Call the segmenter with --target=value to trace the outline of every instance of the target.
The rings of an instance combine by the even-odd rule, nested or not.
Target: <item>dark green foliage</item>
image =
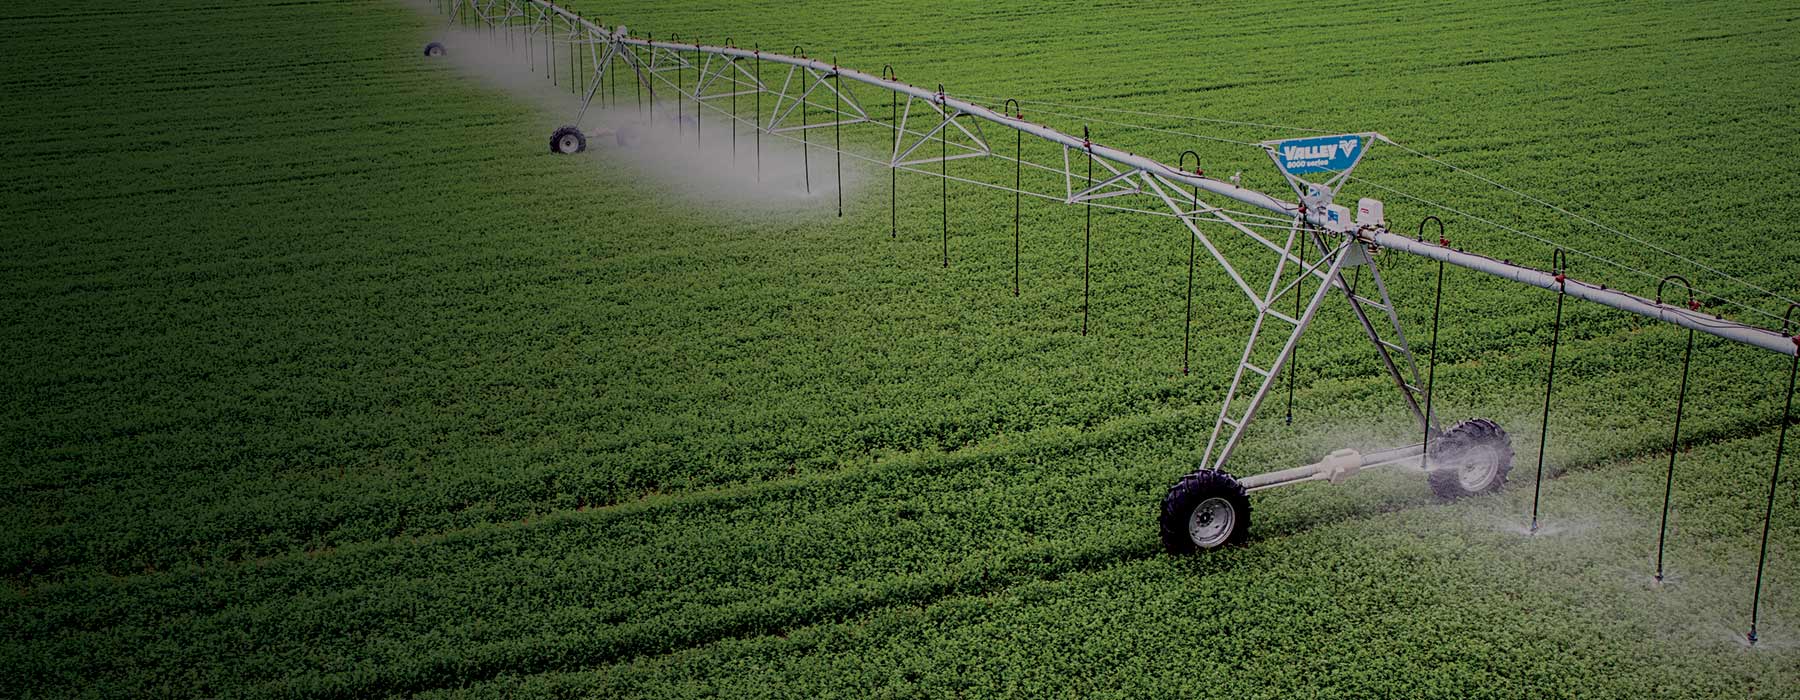
[[[1702,338],[1696,349],[1670,542],[1672,585],[1648,588],[1681,332],[1572,302],[1566,315],[1544,497],[1551,537],[1520,537],[1529,486],[1440,506],[1420,477],[1373,473],[1344,485],[1258,494],[1249,544],[1180,560],[1160,554],[1155,508],[1171,482],[1194,469],[1252,314],[1203,258],[1191,375],[1179,374],[1187,241],[1167,220],[1095,212],[1092,335],[1080,337],[1081,209],[1026,200],[1021,297],[1011,296],[1011,195],[952,184],[952,269],[939,267],[937,181],[902,177],[899,240],[888,240],[886,173],[872,172],[838,220],[827,201],[803,212],[717,207],[623,175],[605,140],[577,158],[545,154],[545,137],[571,115],[530,105],[419,54],[441,19],[399,2],[173,2],[108,6],[19,3],[0,9],[7,100],[0,101],[0,210],[6,223],[0,310],[0,514],[0,689],[24,697],[704,696],[1783,697],[1797,687],[1793,481],[1783,479],[1765,601],[1766,649],[1739,648],[1781,385],[1782,358]],[[714,3],[685,0],[581,9],[636,27],[838,52],[841,63],[982,94],[1383,133],[1792,295],[1798,142],[1792,135],[1800,31],[1781,3],[1381,6],[998,2]],[[1445,306],[1437,407],[1445,418],[1494,417],[1533,463],[1551,295],[1453,271]],[[1380,448],[1416,438],[1341,303],[1304,340],[1295,427],[1259,422],[1231,467],[1241,475],[1294,465],[1341,447]],[[1361,175],[1653,271],[1689,273],[1639,245],[1538,212],[1392,149],[1374,151]],[[1216,174],[1237,151],[1093,122],[1098,139],[1168,159],[1192,146]],[[1383,257],[1415,342],[1421,342],[1434,265]],[[1447,217],[1457,246],[1547,265],[1548,248]],[[1574,272],[1647,294],[1655,284],[1576,257]],[[1384,195],[1402,230],[1426,212],[1401,198]],[[1027,103],[1027,117],[1079,132],[1080,122]],[[959,160],[952,170],[1004,179],[1004,167]],[[1249,165],[1245,184],[1275,189],[1267,166]],[[1281,135],[1236,127],[1205,131],[1243,140]]]

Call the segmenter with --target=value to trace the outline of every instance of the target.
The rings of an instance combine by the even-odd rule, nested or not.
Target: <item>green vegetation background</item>
[[[19,696],[693,696],[1800,697],[1800,516],[1793,473],[1782,481],[1766,585],[1763,647],[1741,646],[1785,363],[1770,354],[1700,339],[1675,492],[1669,586],[1649,586],[1682,332],[1577,303],[1568,308],[1543,497],[1550,535],[1525,538],[1552,296],[1452,270],[1437,380],[1445,416],[1500,419],[1520,450],[1509,493],[1446,506],[1402,473],[1258,495],[1251,545],[1183,560],[1159,554],[1153,510],[1165,487],[1196,463],[1251,314],[1203,257],[1191,374],[1180,374],[1187,240],[1166,220],[1096,213],[1090,335],[1080,335],[1081,209],[1026,202],[1020,297],[1011,295],[1011,196],[951,185],[952,266],[941,267],[937,181],[902,177],[898,237],[889,240],[886,178],[871,170],[838,217],[825,198],[791,210],[718,206],[641,177],[601,144],[580,158],[550,157],[544,139],[568,114],[418,55],[444,27],[427,2],[13,4],[3,9],[0,202],[7,253],[0,261],[0,470],[0,686]],[[809,52],[955,92],[1345,130],[1374,130],[1791,295],[1800,239],[1793,237],[1800,16],[1788,3],[1481,3],[773,2],[575,3],[589,16],[669,35]],[[1286,467],[1333,449],[1403,442],[1411,430],[1340,305],[1305,340],[1292,427],[1268,409],[1233,463],[1240,474]],[[1657,273],[1694,272],[1627,240],[1530,209],[1397,151],[1376,149],[1360,174]],[[1091,122],[1097,139],[1168,159],[1197,147],[1214,173],[1244,168],[1247,185],[1275,189],[1268,166],[1229,148]],[[1434,266],[1384,259],[1415,339],[1422,338]],[[1457,246],[1547,265],[1548,248],[1447,217]],[[1648,294],[1654,283],[1578,258],[1574,273]],[[1427,211],[1389,197],[1389,219],[1405,231]],[[1078,131],[1069,111],[1026,105],[1027,117]],[[1105,118],[1189,131],[1205,125],[1114,114]],[[1238,140],[1285,136],[1236,126],[1207,132]],[[1005,176],[1000,165],[958,162],[963,174]],[[1744,299],[1744,288],[1705,277],[1706,289]]]

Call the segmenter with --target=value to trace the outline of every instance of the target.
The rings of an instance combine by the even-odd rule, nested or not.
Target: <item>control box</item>
[[[1383,203],[1379,200],[1371,198],[1363,198],[1359,201],[1355,224],[1359,227],[1386,228]]]

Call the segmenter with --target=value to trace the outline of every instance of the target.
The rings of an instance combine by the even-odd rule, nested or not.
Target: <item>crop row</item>
[[[1756,496],[1704,484],[1771,457],[1765,436],[1693,451],[1683,464],[1699,489],[1679,511],[1671,584],[1648,585],[1661,483],[1655,457],[1557,481],[1545,516],[1549,535],[1528,539],[1518,530],[1527,493],[1440,508],[1411,508],[1289,533],[1196,560],[1147,557],[923,605],[898,605],[774,635],[723,641],[679,653],[569,672],[513,675],[425,695],[443,698],[531,696],[682,697],[711,695],[923,697],[959,693],[972,697],[1072,692],[1111,696],[1216,695],[1252,697],[1407,695],[1423,697],[1512,697],[1528,695],[1783,697],[1792,682],[1791,656],[1781,651],[1750,655],[1730,637],[1745,626],[1754,523],[1730,515],[1756,509]],[[1796,520],[1789,512],[1778,527],[1792,533]]]
[[[1219,312],[1230,292],[1218,274],[1201,274],[1193,375],[1175,378],[1185,257],[1172,224],[1103,214],[1096,218],[1091,339],[1077,337],[1080,210],[1034,201],[1027,218],[1025,297],[1007,299],[1006,196],[963,188],[953,193],[956,265],[948,276],[934,269],[932,182],[903,182],[907,239],[882,242],[879,188],[862,191],[845,223],[769,232],[771,220],[750,214],[721,227],[713,215],[672,212],[606,240],[578,234],[629,216],[643,193],[586,185],[544,189],[576,166],[524,155],[541,136],[505,126],[451,76],[396,59],[400,42],[385,42],[358,65],[392,61],[394,76],[363,83],[341,128],[307,131],[314,114],[347,112],[334,100],[274,122],[258,107],[242,116],[257,137],[224,139],[169,175],[194,187],[256,180],[274,153],[293,162],[270,183],[231,188],[231,201],[211,213],[193,211],[200,189],[143,195],[52,221],[114,231],[122,219],[186,221],[187,226],[140,232],[106,275],[18,286],[40,354],[15,358],[29,409],[14,420],[31,494],[16,506],[53,525],[22,532],[5,565],[14,577],[54,576],[67,567],[120,573],[274,554],[404,534],[425,533],[668,492],[839,469],[915,449],[954,449],[999,434],[1056,425],[1092,425],[1158,407],[1214,402],[1248,318]],[[1509,312],[1547,297],[1465,277],[1451,281],[1445,361],[1503,355],[1542,343],[1547,331],[1539,314]],[[1299,378],[1367,376],[1372,369],[1350,323],[1339,317],[1308,337]],[[129,190],[90,154],[62,167],[45,161],[46,182],[80,182],[85,191]],[[1430,267],[1397,260],[1391,276],[1419,329]],[[167,139],[192,140],[217,129],[178,116],[215,105],[185,98],[170,103]],[[1572,310],[1572,335],[1606,335],[1630,326],[1616,315]],[[296,76],[295,99],[344,89],[324,73]],[[24,259],[55,260],[70,240],[45,238]],[[68,279],[70,268],[19,267],[20,279]],[[156,171],[160,157],[148,152],[122,173]],[[108,422],[84,420],[98,401],[110,406]],[[117,250],[123,241],[101,236],[88,245]],[[388,483],[420,483],[411,492],[369,487]],[[1715,229],[1719,241],[1742,239],[1735,229]],[[473,231],[473,242],[437,232]]]
[[[12,601],[7,616],[24,637],[57,638],[20,662],[48,678],[90,678],[96,671],[76,649],[107,659],[105,687],[146,693],[195,663],[204,668],[190,681],[220,691],[252,682],[309,694],[353,696],[436,687],[451,679],[602,665],[742,636],[773,634],[892,606],[925,605],[947,596],[976,594],[1155,554],[1151,507],[1171,477],[1191,467],[1194,436],[1210,427],[1210,412],[1196,409],[1116,422],[1094,433],[1049,428],[948,455],[903,457],[848,471],[486,526],[424,539],[402,538],[259,561],[41,586]],[[1668,420],[1640,397],[1655,372],[1615,372],[1573,383],[1582,390],[1556,405],[1562,416],[1599,416],[1592,422],[1557,421],[1551,475],[1616,454],[1656,453]],[[1371,381],[1302,395],[1298,434],[1263,429],[1239,464],[1287,465],[1345,444],[1369,447],[1400,440],[1385,390]],[[1768,435],[1746,443],[1754,459],[1708,461],[1712,447],[1684,458],[1680,495],[1684,526],[1748,547],[1757,513],[1719,508],[1717,501],[1752,502],[1767,468]],[[1322,488],[1258,499],[1256,536],[1270,541],[1384,510],[1425,506],[1431,497],[1415,479],[1366,477],[1343,492]],[[1743,394],[1710,371],[1697,380],[1687,425],[1690,439],[1708,442],[1749,429],[1719,399]],[[1445,401],[1457,406],[1484,402],[1477,376],[1534,380],[1529,359],[1505,367],[1445,368]],[[1521,518],[1533,455],[1528,422],[1510,414],[1520,452],[1510,517]],[[1545,503],[1566,511],[1579,498],[1550,486]],[[1570,367],[1592,367],[1594,351],[1566,348]],[[1628,505],[1640,513],[1658,505],[1653,494],[1633,496]],[[233,657],[228,649],[249,642],[261,651],[253,657]],[[1684,535],[1673,548],[1685,553],[1696,535]]]
[[[0,141],[11,153],[0,196],[14,223],[5,270],[0,461],[9,474],[0,549],[3,685],[39,695],[279,694],[356,696],[483,684],[471,691],[667,695],[774,685],[798,694],[1027,689],[1079,677],[1097,693],[1213,692],[1254,697],[1266,687],[1396,692],[1387,677],[1441,694],[1723,695],[1793,685],[1777,654],[1739,666],[1715,648],[1665,640],[1663,621],[1742,620],[1689,592],[1658,603],[1607,575],[1642,574],[1683,334],[1587,306],[1569,308],[1552,405],[1549,474],[1596,469],[1545,485],[1553,520],[1595,523],[1575,548],[1533,547],[1503,532],[1529,507],[1525,492],[1439,509],[1416,479],[1368,477],[1348,487],[1258,496],[1255,545],[1188,562],[1156,556],[1150,512],[1169,480],[1194,466],[1250,318],[1214,265],[1201,261],[1191,375],[1179,375],[1187,241],[1169,220],[1095,213],[1089,337],[1080,336],[1083,210],[1027,200],[1021,297],[1011,297],[1011,196],[951,184],[952,268],[939,268],[938,182],[902,178],[898,238],[889,240],[885,176],[864,171],[840,221],[820,193],[795,214],[669,197],[679,185],[625,176],[632,160],[603,148],[574,160],[542,154],[544,137],[566,112],[534,110],[417,52],[432,30],[400,4],[249,5],[202,37],[171,15],[121,15],[81,27],[94,41],[67,43],[57,22],[7,23],[0,35],[42,63],[7,73]],[[1363,9],[1356,42],[1320,42],[1309,12],[1268,23],[1238,7],[1133,10],[1099,44],[1055,38],[1108,6],[970,5],[968,22],[920,21],[918,4],[857,2],[813,14],[670,2],[619,17],[659,32],[732,25],[774,47],[830,35],[859,68],[904,59],[902,77],[962,91],[1350,129],[1374,128],[1555,199],[1776,286],[1799,254],[1780,234],[1793,176],[1766,166],[1794,154],[1776,100],[1792,71],[1733,85],[1716,76],[1797,59],[1783,8],[1638,9],[1626,37],[1586,6],[1493,25],[1493,8],[1430,8],[1436,32]],[[1741,593],[1779,398],[1781,359],[1703,339],[1685,426],[1697,448],[1682,459],[1674,549],[1693,586]],[[1440,412],[1501,418],[1520,448],[1513,485],[1530,484],[1552,295],[1452,271],[1439,370]],[[1294,428],[1261,422],[1232,467],[1243,474],[1291,465],[1343,446],[1386,446],[1412,435],[1357,331],[1338,305],[1303,344]],[[1654,272],[1681,271],[1647,247],[1484,195],[1427,164],[1380,150],[1361,173],[1374,181],[1532,228]],[[1391,282],[1419,342],[1435,267],[1386,255]],[[1095,125],[1105,141],[1166,158],[1193,145],[1217,175],[1230,153],[1166,134]],[[1548,261],[1547,248],[1448,217],[1456,243],[1500,257]],[[1006,182],[1004,164],[957,161],[952,172]],[[1791,508],[1776,523],[1777,574],[1794,525]],[[1390,217],[1408,226],[1424,212],[1390,196]],[[1030,116],[1078,132],[1081,120],[1027,107]],[[1230,127],[1207,132],[1242,140],[1280,135]],[[919,25],[932,50],[892,31]],[[1617,274],[1578,258],[1576,276]],[[1245,182],[1273,189],[1264,163]],[[1132,115],[1166,129],[1207,127]],[[1770,610],[1793,607],[1777,586]]]

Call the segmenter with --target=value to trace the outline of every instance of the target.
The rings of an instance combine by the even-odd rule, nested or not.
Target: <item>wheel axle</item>
[[[1165,548],[1172,554],[1183,554],[1246,541],[1249,521],[1248,493],[1316,481],[1340,484],[1364,470],[1388,466],[1423,471],[1434,492],[1446,501],[1496,491],[1503,485],[1513,457],[1509,436],[1496,423],[1482,418],[1458,423],[1428,444],[1420,443],[1365,454],[1353,449],[1336,450],[1314,464],[1239,478],[1221,471],[1203,470],[1187,475],[1169,490],[1162,503],[1161,532]]]

